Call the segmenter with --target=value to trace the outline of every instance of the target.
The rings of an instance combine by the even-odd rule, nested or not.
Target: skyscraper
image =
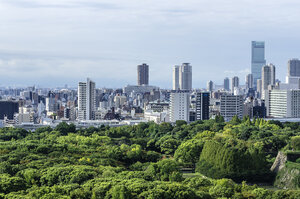
[[[148,85],[149,83],[149,66],[147,64],[143,63],[142,65],[138,65],[137,68],[137,82],[139,86],[144,85]]]
[[[255,88],[256,90],[257,84],[257,80],[260,79],[261,79],[261,68],[266,64],[265,55],[265,45],[264,41],[252,41],[252,45],[251,49],[252,53],[251,60],[251,72],[253,76],[254,89]]]
[[[246,89],[253,88],[253,75],[252,74],[248,74],[246,77]]]
[[[261,70],[262,70],[262,90],[267,90],[269,85],[275,85],[275,66],[272,64],[267,65],[263,66]]]
[[[179,86],[181,90],[192,90],[192,66],[188,63],[183,63],[180,68],[179,79]]]
[[[237,87],[239,87],[239,77],[235,76],[234,76],[231,81],[231,92],[233,93],[234,92],[234,88]]]
[[[224,80],[224,90],[229,91],[230,87],[229,86],[229,79],[227,76]]]
[[[211,80],[207,82],[207,91],[211,92],[212,90],[213,92],[213,80],[212,82]]]
[[[81,120],[93,120],[94,118],[94,114],[96,105],[95,90],[95,82],[92,81],[88,78],[87,78],[87,82],[79,82],[78,87],[78,119]]]
[[[173,67],[173,84],[172,89],[174,90],[178,90],[180,88],[179,85],[180,87],[179,80],[180,66],[176,65]]]

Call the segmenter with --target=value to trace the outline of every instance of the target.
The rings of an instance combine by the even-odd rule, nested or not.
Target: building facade
[[[170,101],[169,112],[170,122],[175,122],[178,120],[183,120],[188,122],[189,121],[190,103],[190,95],[189,91],[185,90],[172,90],[170,96]]]
[[[233,116],[237,116],[240,118],[244,117],[243,116],[243,96],[241,95],[223,95],[221,96],[220,105],[220,114],[225,118],[223,119],[227,122],[231,120]]]
[[[190,90],[188,91],[192,90],[192,66],[188,63],[183,63],[180,68],[179,79],[179,86],[181,90]]]
[[[197,92],[196,95],[196,120],[207,120],[209,119],[209,115],[210,97],[210,93],[208,92]]]
[[[143,63],[143,64],[137,66],[137,83],[139,86],[142,85],[149,85],[149,66],[147,64]]]

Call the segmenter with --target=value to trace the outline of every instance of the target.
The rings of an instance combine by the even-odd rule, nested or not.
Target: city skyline
[[[39,85],[43,87],[49,87],[62,86],[67,84],[75,88],[78,80],[88,77],[92,78],[99,87],[122,87],[128,84],[136,84],[136,65],[146,63],[150,66],[149,74],[151,78],[151,84],[164,88],[172,88],[172,67],[178,63],[190,62],[193,67],[193,88],[205,88],[207,81],[211,79],[216,85],[221,85],[225,77],[239,76],[242,85],[246,75],[250,73],[251,61],[251,41],[265,41],[265,50],[267,63],[274,63],[277,68],[277,76],[283,83],[287,74],[286,66],[289,59],[298,58],[300,40],[297,35],[299,27],[297,7],[300,3],[296,1],[245,1],[241,2],[229,1],[221,4],[219,0],[211,1],[195,1],[166,3],[129,1],[104,1],[100,3],[92,0],[82,1],[65,0],[46,2],[39,0],[5,0],[0,2],[0,21],[2,25],[0,33],[0,86],[28,85]]]

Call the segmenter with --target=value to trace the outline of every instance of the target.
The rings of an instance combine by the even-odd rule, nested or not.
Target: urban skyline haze
[[[295,0],[264,1],[252,0],[230,0],[225,2],[220,0],[193,0],[181,1],[177,0],[164,2],[156,0],[149,1],[125,0],[105,0],[101,1],[91,0],[54,0],[50,1],[34,0],[1,0],[0,8],[0,86],[37,85],[47,87],[62,86],[66,84],[75,87],[79,81],[89,77],[96,82],[97,87],[122,87],[128,84],[136,84],[136,66],[142,63],[147,63],[149,67],[150,84],[164,88],[172,88],[172,68],[175,64],[189,62],[193,67],[193,88],[205,88],[207,80],[212,80],[214,84],[221,85],[225,77],[239,76],[242,85],[251,68],[251,41],[265,41],[265,52],[266,62],[276,65],[276,75],[283,83],[287,74],[287,63],[289,59],[299,58],[300,46],[300,39],[298,35],[300,28],[298,7],[300,2]]]

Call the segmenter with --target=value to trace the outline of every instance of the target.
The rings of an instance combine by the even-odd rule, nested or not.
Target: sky
[[[250,72],[251,60],[251,40],[266,41],[266,57],[267,63],[273,63],[276,67],[277,78],[284,82],[287,71],[287,61],[292,58],[300,58],[300,1],[296,0],[185,0],[50,0],[0,0],[0,86],[32,86],[51,87],[68,85],[73,86],[89,77],[96,82],[97,87],[122,87],[128,84],[136,84],[137,64],[148,63],[150,70],[149,84],[166,88],[171,88],[172,82],[172,66],[187,62],[193,66],[193,88],[206,88],[206,82],[211,80],[216,84],[222,84],[225,77],[239,76],[242,84],[246,75]]]

